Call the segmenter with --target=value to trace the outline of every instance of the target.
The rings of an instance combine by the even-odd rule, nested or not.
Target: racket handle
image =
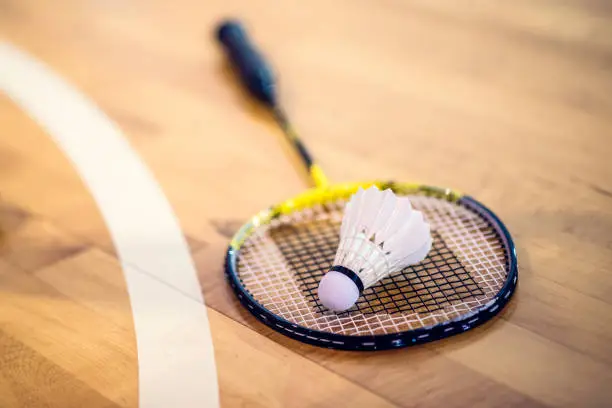
[[[223,46],[231,62],[237,70],[241,80],[249,92],[257,99],[270,107],[275,107],[277,103],[275,89],[275,81],[273,73],[263,56],[251,41],[243,26],[238,21],[232,20],[226,20],[219,25],[217,31],[217,39]]]

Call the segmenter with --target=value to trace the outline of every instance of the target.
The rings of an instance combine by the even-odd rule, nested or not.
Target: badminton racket
[[[324,173],[292,127],[278,100],[274,75],[263,55],[252,42],[240,22],[226,19],[216,29],[217,38],[241,81],[250,94],[270,110],[310,176],[313,186],[296,196],[262,210],[245,223],[232,238],[225,257],[225,272],[227,280],[241,304],[260,321],[278,332],[302,342],[322,347],[347,350],[381,350],[397,348],[433,341],[462,333],[489,321],[501,311],[514,293],[518,276],[517,260],[512,238],[502,221],[489,209],[472,197],[451,189],[393,180],[375,180],[330,184]],[[317,295],[319,281],[332,265],[339,242],[339,233],[345,204],[360,187],[366,189],[373,185],[381,189],[391,189],[395,194],[410,197],[414,209],[421,211],[431,226],[432,248],[425,260],[392,274],[365,290],[352,308],[341,313],[331,312],[321,305]]]

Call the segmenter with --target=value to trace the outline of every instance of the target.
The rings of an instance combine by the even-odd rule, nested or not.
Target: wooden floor
[[[603,407],[612,405],[612,42],[612,5],[598,0],[430,1],[421,0],[199,1],[63,1],[0,0],[0,37],[42,60],[87,95],[116,122],[157,179],[177,215],[195,261],[210,320],[222,407],[387,407]],[[333,181],[387,178],[422,181],[455,188],[481,199],[505,221],[516,241],[520,267],[519,291],[497,320],[473,332],[425,346],[380,353],[352,353],[313,348],[276,334],[244,312],[222,279],[222,261],[229,238],[242,221],[261,209],[301,191],[306,187],[284,152],[275,125],[238,90],[211,35],[216,22],[227,15],[242,18],[279,73],[283,99],[295,125]],[[0,397],[1,407],[138,407],[138,357],[132,312],[123,273],[107,228],[95,202],[71,164],[47,134],[6,96],[0,96]]]

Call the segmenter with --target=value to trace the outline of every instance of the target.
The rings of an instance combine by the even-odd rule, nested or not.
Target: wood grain
[[[368,392],[290,351],[283,348],[241,325],[213,311],[211,317],[214,345],[219,369],[221,398],[224,405],[235,406],[243,405],[267,407],[284,406],[335,406],[341,403],[349,403],[353,406],[393,406],[381,398]],[[121,273],[111,273],[118,268],[117,262],[109,255],[96,250],[92,250],[40,271],[36,276],[61,291],[67,297],[93,311],[101,314],[124,330],[130,330],[132,326],[129,303],[124,293]],[[314,393],[303,387],[304,381],[320,391]],[[132,406],[133,400],[125,406]]]
[[[51,364],[57,366],[60,371],[69,373],[73,378],[120,406],[135,406],[137,364],[133,331],[132,327],[123,328],[116,325],[110,318],[110,314],[98,314],[84,306],[65,297],[51,286],[31,275],[6,264],[1,264],[0,275],[3,291],[1,299],[0,318],[3,333],[21,343],[26,349],[30,349],[44,361],[35,360],[28,362],[34,372],[40,364]],[[79,401],[71,399],[71,395],[57,395],[53,401],[54,406],[62,403],[56,398],[65,398],[66,404],[77,405]],[[26,370],[21,381],[30,381]],[[122,274],[116,266],[114,273]],[[94,267],[98,267],[95,262],[89,262]],[[112,365],[112,370],[104,369]]]
[[[86,383],[76,378],[51,360],[41,355],[28,346],[2,331],[0,335],[0,346],[2,350],[2,374],[0,378],[0,389],[3,406],[12,407],[103,407],[107,408],[119,406],[95,391]]]
[[[53,225],[8,203],[1,203],[0,208],[0,223],[2,227],[2,241],[0,245],[0,256],[5,260],[27,271],[35,271],[40,268],[56,262],[84,250],[88,246],[79,238],[60,230]]]
[[[545,0],[432,2],[421,0],[325,0],[272,2],[182,0],[172,6],[162,0],[107,2],[0,0],[0,36],[36,55],[86,93],[119,125],[162,186],[188,238],[210,314],[223,406],[350,406],[489,407],[605,407],[612,398],[612,296],[612,140],[612,8],[605,1]],[[262,325],[241,308],[222,278],[222,259],[231,234],[253,213],[302,191],[306,186],[283,147],[281,136],[268,115],[239,90],[212,35],[215,23],[226,15],[244,18],[253,37],[273,62],[279,76],[281,97],[299,132],[333,181],[392,178],[457,188],[482,200],[505,221],[516,241],[520,268],[519,290],[500,318],[473,332],[424,347],[384,353],[347,353],[315,348],[290,340]],[[0,278],[3,284],[0,299],[0,392],[7,406],[137,406],[137,364],[130,305],[110,236],[94,202],[71,165],[43,131],[6,98],[0,96]],[[118,366],[117,372],[102,369],[109,364]]]

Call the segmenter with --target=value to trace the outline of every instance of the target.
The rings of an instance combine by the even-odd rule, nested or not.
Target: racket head
[[[347,350],[381,350],[405,347],[440,339],[470,330],[489,320],[500,312],[511,297],[517,284],[518,272],[514,243],[506,227],[496,215],[477,200],[452,190],[411,183],[371,181],[342,184],[308,190],[293,198],[260,212],[243,225],[230,241],[225,260],[226,278],[242,305],[259,320],[280,333],[303,342],[322,347]],[[424,261],[392,274],[365,291],[354,307],[342,313],[327,311],[317,299],[318,282],[331,266],[339,240],[339,232],[344,206],[359,187],[366,189],[372,185],[410,197],[414,208],[422,211],[431,228],[434,241],[432,249]]]

